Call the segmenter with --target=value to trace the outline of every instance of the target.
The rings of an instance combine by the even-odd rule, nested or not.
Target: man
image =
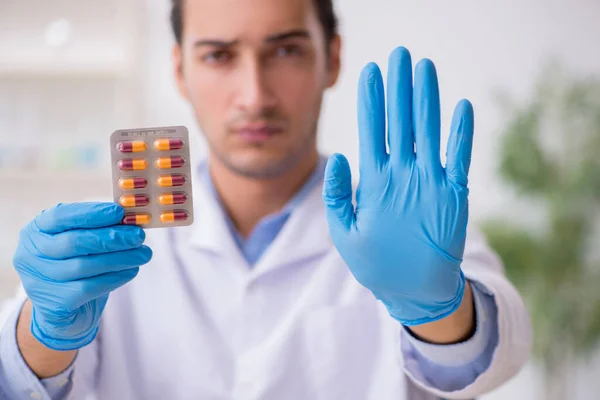
[[[91,394],[102,399],[336,399],[473,398],[497,387],[515,374],[527,359],[531,338],[528,315],[517,293],[502,275],[500,263],[479,237],[467,232],[467,181],[473,134],[473,111],[469,101],[461,101],[455,110],[445,168],[440,163],[440,107],[435,67],[426,59],[413,68],[408,50],[398,47],[390,57],[386,108],[382,77],[376,65],[368,64],[360,77],[358,115],[360,150],[360,174],[355,207],[349,165],[344,156],[335,153],[327,162],[317,153],[316,130],[323,93],[339,78],[341,44],[330,0],[174,0],[172,20],[177,40],[173,59],[180,92],[192,105],[211,152],[195,175],[195,224],[190,227],[144,232],[138,227],[120,225],[124,210],[112,203],[66,204],[43,212],[22,230],[14,262],[26,293],[16,301],[0,337],[0,390],[6,398],[79,399]]]

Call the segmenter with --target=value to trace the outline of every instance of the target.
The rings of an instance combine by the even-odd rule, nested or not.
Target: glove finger
[[[467,186],[468,182],[468,176],[471,160],[474,130],[474,116],[472,104],[467,100],[461,100],[457,105],[454,112],[449,140],[447,150],[447,157],[446,170],[447,176],[455,182],[463,186]]]
[[[137,276],[140,268],[132,268],[123,271],[108,273],[101,275],[69,282],[61,285],[61,289],[63,298],[63,305],[68,313],[76,310],[87,303],[108,294],[129,282]]]
[[[427,59],[422,59],[415,68],[414,102],[413,107],[413,125],[415,129],[416,149],[416,157],[418,166],[423,170],[431,173],[435,177],[442,177],[442,168],[440,158],[440,101],[437,75],[433,62]]]
[[[355,216],[352,201],[352,193],[351,172],[349,164],[345,156],[338,154],[334,154],[329,159],[326,167],[323,190],[323,198],[326,208],[326,215],[328,222],[331,227],[338,226],[342,226],[344,230],[349,231],[353,225]]]
[[[124,210],[119,204],[107,202],[105,203],[91,202],[81,203],[59,204],[54,207],[44,211],[34,219],[34,224],[44,233],[52,234],[74,229],[90,229],[110,226],[121,223],[124,216]]]
[[[116,225],[111,227],[94,229],[78,229],[66,231],[52,235],[41,232],[28,236],[30,246],[28,246],[28,240],[24,240],[24,245],[34,254],[53,259],[64,259],[81,256],[121,251],[137,248],[142,245],[145,239],[145,231],[138,226]]]
[[[387,155],[385,143],[385,99],[383,81],[380,69],[375,63],[370,63],[363,70],[360,76],[358,94],[358,119],[359,141],[359,156],[361,174],[364,171],[381,171],[387,161]]]
[[[152,250],[145,245],[135,249],[124,251],[85,256],[76,257],[64,260],[45,260],[36,266],[36,272],[51,280],[59,282],[68,282],[100,276],[104,274],[122,271],[137,268],[149,262],[152,257]]]
[[[412,122],[413,96],[413,87],[412,64],[411,56],[408,50],[403,47],[398,47],[391,54],[389,58],[388,77],[387,81],[388,93],[387,101],[388,117],[388,139],[391,161],[401,165],[406,166],[411,165],[414,159],[414,138]]]

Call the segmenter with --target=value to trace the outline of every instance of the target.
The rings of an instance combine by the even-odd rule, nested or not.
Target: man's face
[[[235,172],[255,178],[277,176],[290,169],[316,148],[316,131],[324,89],[334,84],[338,77],[340,47],[339,38],[327,44],[313,0],[187,0],[184,5],[183,20],[184,27],[182,45],[175,48],[174,55],[176,71],[180,91],[191,102],[200,126],[206,137],[212,155]]]

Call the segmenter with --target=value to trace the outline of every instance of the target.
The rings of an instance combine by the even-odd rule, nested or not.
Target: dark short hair
[[[320,22],[323,28],[326,43],[329,43],[338,33],[338,22],[333,5],[333,0],[313,0],[317,9]],[[185,0],[172,0],[171,16],[170,16],[172,28],[175,38],[180,45],[182,41],[183,25],[183,4]]]

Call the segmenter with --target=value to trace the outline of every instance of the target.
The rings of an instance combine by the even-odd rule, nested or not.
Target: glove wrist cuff
[[[444,303],[437,304],[435,307],[423,307],[423,317],[408,319],[410,318],[402,318],[396,315],[393,310],[388,309],[390,315],[402,324],[406,326],[414,326],[434,322],[445,318],[455,312],[460,306],[462,302],[465,290],[466,283],[466,279],[461,269],[457,290],[454,298]]]
[[[30,327],[32,335],[42,344],[50,349],[58,351],[66,351],[77,350],[87,345],[93,341],[97,334],[98,328],[96,327],[82,337],[68,338],[58,338],[44,331],[37,320],[35,307],[33,307]]]

